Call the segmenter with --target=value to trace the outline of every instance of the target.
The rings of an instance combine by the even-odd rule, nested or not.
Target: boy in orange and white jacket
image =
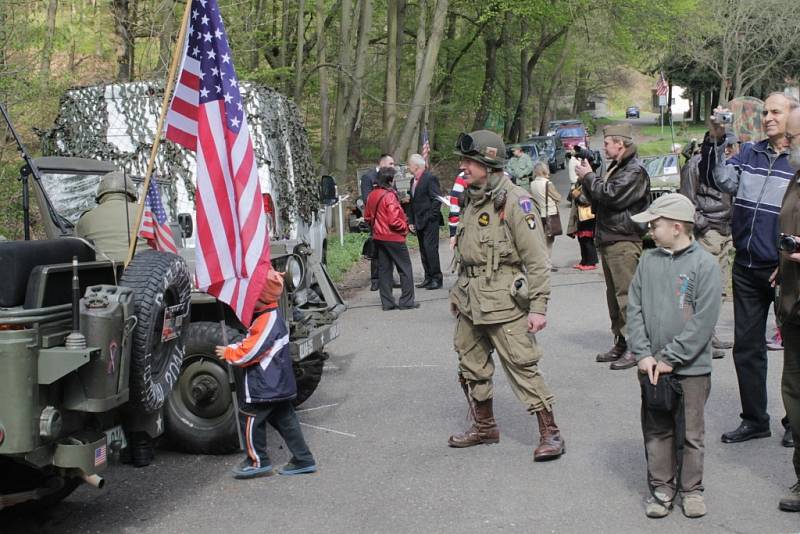
[[[317,468],[313,457],[304,439],[292,401],[296,396],[297,391],[289,348],[289,332],[277,304],[283,290],[283,273],[270,269],[263,290],[256,304],[254,318],[247,335],[240,343],[216,347],[216,355],[231,364],[242,368],[244,377],[238,390],[240,427],[248,456],[232,470],[234,478],[245,479],[271,474],[272,468],[266,449],[266,423],[268,422],[280,433],[292,455],[289,463],[279,470],[279,474],[292,475],[316,472]]]

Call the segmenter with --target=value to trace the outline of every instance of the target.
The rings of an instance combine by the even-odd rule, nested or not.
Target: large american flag
[[[430,167],[430,152],[431,148],[430,145],[428,132],[427,128],[424,127],[422,137],[422,145],[421,154],[426,162],[426,167]]]
[[[162,204],[161,197],[157,183],[155,179],[151,179],[145,199],[145,205],[141,228],[139,232],[139,236],[147,240],[149,246],[154,249],[158,250],[171,252],[177,254],[177,249],[173,235],[168,223],[167,216]]]
[[[253,146],[243,108],[243,102],[224,26],[216,0],[192,0],[191,13],[182,63],[166,122],[166,138],[196,152],[197,157],[196,196],[197,225],[196,246],[196,276],[198,287],[230,305],[244,325],[249,326],[256,301],[263,287],[266,275],[271,266],[269,258],[269,241]]]
[[[656,86],[656,94],[659,96],[666,96],[668,93],[668,84],[664,76],[663,71],[661,71],[659,79]]]

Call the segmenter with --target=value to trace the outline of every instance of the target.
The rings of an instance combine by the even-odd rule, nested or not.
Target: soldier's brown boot
[[[484,401],[475,401],[471,399],[467,390],[467,395],[470,406],[470,416],[472,423],[469,429],[462,433],[453,435],[448,440],[448,445],[457,448],[462,448],[469,447],[481,444],[491,444],[499,442],[499,429],[496,424],[493,414],[493,406],[492,399],[488,399]]]
[[[565,453],[565,444],[560,434],[560,431],[555,422],[552,410],[544,409],[536,413],[539,426],[540,436],[540,443],[534,452],[534,461],[546,461],[556,459]]]
[[[596,358],[596,362],[613,362],[619,359],[627,350],[627,343],[625,339],[621,337],[615,339],[615,345],[608,351],[597,355]]]

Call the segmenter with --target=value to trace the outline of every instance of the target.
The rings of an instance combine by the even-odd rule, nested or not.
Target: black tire
[[[297,387],[297,396],[294,401],[294,405],[298,406],[310,398],[317,388],[322,378],[325,356],[320,353],[315,353],[300,362],[294,362],[294,370]]]
[[[239,450],[235,412],[232,400],[227,368],[215,355],[215,346],[223,344],[222,327],[218,322],[197,322],[189,325],[180,377],[174,390],[167,400],[165,410],[166,435],[168,443],[174,449],[197,454],[225,454]],[[226,327],[229,344],[239,340],[243,337],[236,329]]]
[[[184,342],[186,337],[191,286],[191,276],[184,260],[179,255],[152,250],[146,250],[136,255],[123,273],[119,285],[134,289],[134,303],[137,320],[132,336],[130,383],[130,401],[148,413],[154,412],[163,406],[179,377],[184,351]],[[177,337],[165,342],[161,340],[165,311],[169,306],[183,304],[186,315]]]
[[[553,174],[558,171],[558,167],[557,165],[553,163],[549,163],[548,165],[549,167],[549,171],[552,175]]]

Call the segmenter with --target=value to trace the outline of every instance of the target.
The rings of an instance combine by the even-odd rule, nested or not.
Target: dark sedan
[[[626,108],[626,112],[625,117],[628,118],[640,118],[640,111],[639,107],[633,106]]]

